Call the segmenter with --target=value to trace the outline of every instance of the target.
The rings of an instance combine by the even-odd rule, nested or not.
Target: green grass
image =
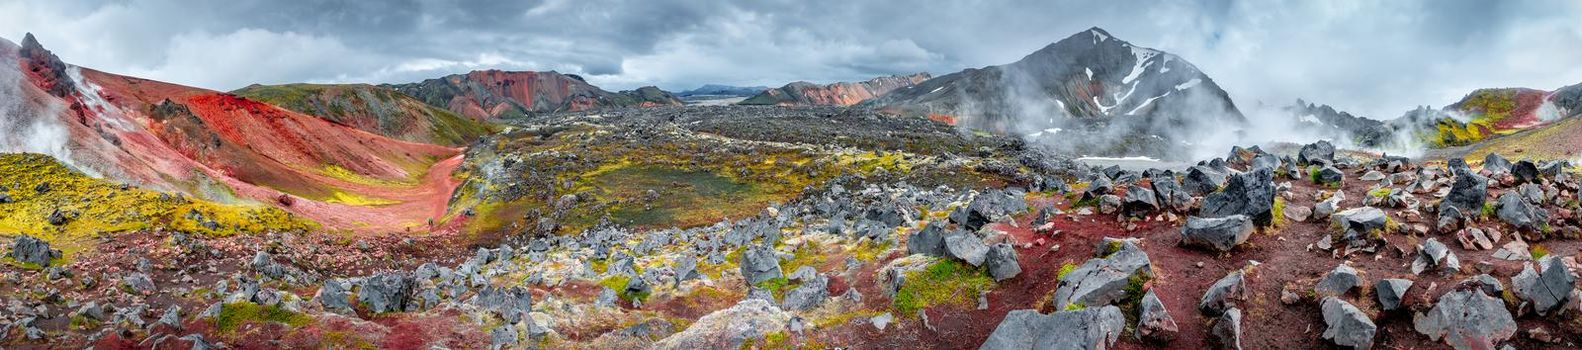
[[[782,277],[778,277],[758,282],[754,286],[766,290],[772,294],[777,299],[782,298],[786,292],[795,287],[787,278]]]
[[[223,333],[235,332],[240,326],[249,323],[261,322],[286,324],[294,328],[303,327],[314,320],[309,316],[286,310],[278,306],[264,306],[248,302],[223,303],[220,315],[216,321],[216,328]]]
[[[1488,218],[1494,216],[1496,212],[1496,209],[1494,204],[1490,202],[1485,202],[1480,210],[1480,214],[1481,218]]]
[[[982,268],[976,268],[956,260],[942,259],[919,271],[906,272],[906,282],[897,293],[891,305],[899,314],[905,316],[915,315],[917,310],[936,305],[964,305],[975,299],[979,292],[992,289],[994,282]]]
[[[1530,253],[1534,262],[1545,256],[1549,255],[1550,253],[1547,248],[1546,248],[1540,244],[1533,244],[1530,248]]]
[[[1286,219],[1284,214],[1287,204],[1283,198],[1276,196],[1273,203],[1271,211],[1273,227],[1284,226]]]
[[[754,185],[735,181],[710,171],[692,170],[666,166],[621,166],[593,177],[584,185],[601,190],[600,196],[606,198],[620,198],[629,200],[609,212],[611,219],[619,223],[642,227],[668,226],[672,225],[693,226],[719,220],[724,217],[739,217],[749,215],[760,206],[768,203]],[[645,200],[649,190],[659,195],[654,200]]]
[[[615,290],[620,299],[627,301],[646,301],[652,292],[631,293],[626,290],[626,286],[630,281],[630,277],[623,275],[614,275],[605,278],[599,281],[599,285]]]
[[[1377,199],[1381,199],[1386,197],[1393,193],[1393,189],[1386,187],[1381,187],[1368,192],[1368,195],[1372,197]]]

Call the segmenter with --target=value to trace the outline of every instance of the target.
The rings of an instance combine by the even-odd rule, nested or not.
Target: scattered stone
[[[1498,206],[1497,211],[1497,216],[1503,221],[1521,229],[1530,230],[1538,230],[1547,220],[1547,216],[1545,212],[1523,200],[1520,194],[1512,192],[1506,192],[1497,199]]]
[[[1266,226],[1272,223],[1272,208],[1274,200],[1274,190],[1271,170],[1266,168],[1260,168],[1251,171],[1231,176],[1222,190],[1208,195],[1202,200],[1202,208],[1199,215],[1204,217],[1215,218],[1236,215],[1245,215],[1252,219],[1254,224],[1261,226]]]
[[[1345,264],[1339,264],[1319,281],[1315,287],[1315,292],[1319,298],[1328,297],[1342,296],[1361,285],[1361,278],[1355,268]]]
[[[1182,231],[1181,245],[1221,251],[1229,251],[1249,238],[1254,229],[1252,221],[1249,217],[1240,214],[1216,218],[1202,218],[1193,216],[1189,217]]]
[[[1232,307],[1225,311],[1216,318],[1210,332],[1210,336],[1220,349],[1228,349],[1241,350],[1241,345],[1240,339],[1241,331],[1241,323],[1242,313],[1240,309]]]
[[[961,231],[956,231],[945,236],[944,241],[947,255],[952,258],[958,259],[976,267],[983,264],[989,250],[987,246],[983,244],[982,240],[972,233]]]
[[[1343,182],[1345,177],[1342,171],[1332,166],[1323,166],[1316,174],[1313,179],[1313,180],[1322,185],[1337,185]]]
[[[781,304],[783,309],[788,310],[795,310],[799,311],[812,309],[822,305],[829,295],[828,288],[828,277],[822,275],[811,279],[786,293]]]
[[[1378,171],[1369,171],[1361,176],[1358,180],[1367,181],[1378,181],[1383,180],[1387,177],[1384,174]]]
[[[1178,326],[1154,291],[1150,289],[1141,300],[1139,306],[1139,319],[1136,328],[1136,333],[1139,339],[1159,343],[1165,343],[1173,340],[1178,332]]]
[[[1401,308],[1407,292],[1413,284],[1413,281],[1404,279],[1383,279],[1374,284],[1374,291],[1381,308],[1384,311],[1392,311]]]
[[[41,267],[49,267],[54,259],[61,258],[62,254],[60,250],[51,249],[50,244],[46,241],[25,234],[23,235],[18,235],[11,248],[11,252],[8,256],[20,262],[24,263],[35,264]]]
[[[943,256],[945,252],[944,229],[943,224],[937,221],[931,221],[922,229],[908,235],[907,242],[908,254],[921,254],[931,256]]]
[[[1418,254],[1416,259],[1412,262],[1412,270],[1413,274],[1420,274],[1431,269],[1435,269],[1446,275],[1452,274],[1460,271],[1460,263],[1459,258],[1444,245],[1435,238],[1428,238],[1425,242],[1417,247]]]
[[[1510,338],[1516,333],[1517,325],[1501,300],[1490,296],[1475,288],[1459,288],[1440,297],[1438,303],[1428,312],[1415,315],[1413,323],[1416,331],[1436,341],[1442,340],[1452,347],[1459,350],[1478,349],[1493,349],[1496,344]]]
[[[1018,349],[1085,349],[1102,350],[1114,345],[1125,328],[1125,318],[1118,307],[1112,306],[1105,306],[1066,311],[1046,315],[1030,309],[1014,310],[1008,313],[987,339],[979,348],[985,350]]]
[[[135,294],[142,295],[150,295],[157,291],[155,286],[151,279],[147,274],[139,272],[133,272],[122,278],[123,285],[129,291]]]
[[[755,285],[763,281],[782,277],[783,273],[779,263],[779,259],[772,247],[763,245],[754,245],[744,251],[740,265],[741,273],[749,285]]]
[[[887,327],[894,319],[893,315],[887,312],[886,313],[870,318],[870,323],[874,325],[880,332],[883,332]]]
[[[1154,192],[1147,188],[1135,185],[1128,187],[1123,200],[1123,208],[1126,214],[1130,216],[1137,217],[1145,216],[1159,210],[1159,206]]]
[[[1334,164],[1334,159],[1335,147],[1328,142],[1323,140],[1303,146],[1299,151],[1297,157],[1297,163],[1300,165],[1309,165],[1316,164],[1323,165]]]
[[[1358,349],[1367,349],[1371,348],[1377,328],[1368,316],[1351,304],[1332,296],[1324,299],[1321,306],[1324,320],[1328,327],[1321,336],[1332,341],[1337,345]]]
[[[1009,243],[998,243],[990,248],[985,261],[985,264],[990,275],[998,282],[1013,278],[1021,273],[1021,268],[1018,262],[1016,251]]]
[[[1106,239],[1100,250],[1100,257],[1088,260],[1061,277],[1055,291],[1054,304],[1058,310],[1063,310],[1070,304],[1075,303],[1084,307],[1093,308],[1114,303],[1127,298],[1130,285],[1152,278],[1151,263],[1146,253],[1131,240]]]
[[[1441,202],[1439,209],[1441,221],[1446,217],[1448,208],[1455,208],[1455,212],[1451,210],[1448,214],[1473,214],[1480,213],[1486,200],[1488,179],[1484,177],[1466,170],[1455,170],[1455,179],[1448,193]]]
[[[1534,270],[1533,263],[1524,264],[1524,270],[1512,279],[1513,287],[1516,295],[1523,300],[1531,302],[1534,309],[1539,315],[1546,315],[1565,305],[1568,301],[1576,281],[1560,258],[1555,255],[1548,255],[1537,260],[1538,270]]]
[[[1247,297],[1247,288],[1245,282],[1245,275],[1248,268],[1233,271],[1211,285],[1202,298],[1199,305],[1199,311],[1207,316],[1220,316],[1228,310],[1236,308],[1236,301],[1245,301]]]
[[[397,272],[387,272],[378,274],[362,279],[358,285],[357,293],[357,301],[373,313],[381,313],[396,312],[405,310],[414,288],[414,279],[408,274]]]

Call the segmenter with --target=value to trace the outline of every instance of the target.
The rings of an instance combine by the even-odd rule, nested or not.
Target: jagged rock
[[[1218,316],[1230,309],[1235,309],[1237,301],[1245,301],[1247,297],[1247,289],[1245,281],[1245,273],[1249,269],[1245,268],[1232,271],[1209,287],[1200,301],[1198,310],[1206,316]]]
[[[1131,290],[1132,284],[1152,278],[1151,263],[1146,253],[1131,240],[1106,239],[1100,251],[1102,257],[1088,260],[1061,277],[1055,291],[1054,304],[1056,308],[1062,310],[1073,303],[1086,307],[1096,307],[1104,305],[1110,305],[1127,297],[1129,293],[1138,291]]]
[[[157,291],[155,286],[151,279],[147,274],[139,272],[133,272],[123,277],[122,281],[124,287],[135,294],[144,295],[150,295]]]
[[[1444,245],[1435,238],[1428,238],[1424,243],[1418,246],[1418,254],[1412,265],[1412,272],[1415,274],[1420,274],[1427,271],[1431,268],[1439,270],[1446,275],[1461,271],[1459,258]]]
[[[350,300],[350,296],[351,284],[344,280],[338,279],[330,279],[324,281],[316,297],[324,308],[329,311],[344,314],[351,314],[353,311]]]
[[[1392,311],[1401,307],[1407,292],[1413,284],[1413,281],[1404,279],[1383,279],[1374,284],[1374,293],[1383,311]]]
[[[1488,179],[1482,176],[1466,170],[1455,170],[1455,179],[1449,192],[1441,202],[1439,210],[1441,219],[1445,217],[1448,206],[1457,209],[1452,213],[1458,213],[1464,215],[1480,213],[1486,200],[1487,193]]]
[[[1547,177],[1554,178],[1560,175],[1571,166],[1570,162],[1566,160],[1553,160],[1545,162],[1538,167],[1539,174]]]
[[[1139,339],[1160,343],[1172,341],[1178,332],[1178,325],[1152,289],[1150,289],[1141,300],[1138,308],[1139,310],[1138,323],[1136,327],[1136,333]]]
[[[1236,215],[1246,215],[1252,219],[1254,224],[1261,226],[1266,226],[1272,223],[1272,216],[1271,212],[1274,200],[1274,190],[1272,180],[1272,171],[1266,168],[1262,168],[1231,176],[1226,185],[1221,191],[1210,194],[1203,199],[1199,216],[1214,218]]]
[[[763,281],[782,277],[783,273],[779,263],[779,259],[773,248],[769,246],[758,245],[747,248],[742,255],[742,260],[740,264],[741,269],[741,273],[749,285],[754,285]]]
[[[1130,186],[1125,193],[1122,206],[1125,213],[1131,216],[1144,216],[1150,213],[1157,211],[1159,208],[1155,193],[1150,189],[1139,186]]]
[[[1383,232],[1387,227],[1389,220],[1384,211],[1373,207],[1360,207],[1349,209],[1333,214],[1332,219],[1335,225],[1344,230],[1344,239],[1352,241],[1362,240]]]
[[[507,322],[513,324],[528,318],[528,314],[531,313],[532,296],[528,290],[521,287],[499,288],[490,286],[478,291],[475,304],[495,313]]]
[[[956,231],[945,236],[944,241],[947,255],[952,258],[961,260],[973,266],[981,266],[986,258],[989,249],[976,235],[961,231]]]
[[[1121,209],[1123,202],[1120,196],[1110,194],[1106,194],[1098,197],[1098,204],[1099,212],[1106,215],[1115,213]]]
[[[1008,243],[997,243],[989,249],[985,262],[986,267],[991,276],[998,282],[1013,278],[1021,273],[1021,268],[1017,259],[1015,248]]]
[[[598,307],[613,307],[619,299],[618,293],[613,289],[606,286],[601,288],[599,295],[596,298],[594,305]]]
[[[519,334],[513,325],[502,325],[491,329],[490,334],[491,343],[490,350],[499,350],[508,348],[514,346],[518,343]]]
[[[1358,180],[1367,181],[1378,181],[1383,180],[1387,177],[1381,172],[1377,171],[1369,171],[1361,176]]]
[[[413,292],[415,283],[411,276],[401,272],[389,272],[378,274],[362,279],[358,285],[357,294],[357,301],[369,311],[373,313],[381,313],[396,312],[405,310]]]
[[[675,274],[675,285],[678,286],[683,282],[690,280],[701,278],[702,274],[696,269],[697,265],[697,259],[691,254],[685,254],[678,259],[674,268]]]
[[[1316,219],[1322,219],[1331,217],[1338,209],[1341,201],[1344,200],[1345,196],[1343,192],[1337,189],[1330,197],[1316,204],[1315,204],[1312,217]]]
[[[1316,183],[1326,185],[1337,185],[1344,181],[1345,176],[1343,172],[1333,166],[1325,166],[1319,169],[1313,179]]]
[[[1085,188],[1080,199],[1085,200],[1092,200],[1100,198],[1102,196],[1111,194],[1113,191],[1113,184],[1109,178],[1100,176],[1089,182],[1088,186]]]
[[[748,299],[726,309],[716,311],[702,317],[682,331],[664,338],[653,344],[653,349],[670,350],[718,349],[731,349],[740,348],[747,339],[760,339],[766,335],[783,331],[790,320],[790,315],[766,301],[754,299]]]
[[[1241,333],[1241,325],[1242,313],[1240,309],[1233,307],[1226,310],[1216,318],[1212,327],[1209,332],[1212,339],[1218,346],[1219,349],[1228,349],[1241,350],[1241,345],[1240,339]]]
[[[1249,238],[1254,229],[1252,221],[1249,217],[1240,214],[1216,218],[1202,218],[1194,216],[1188,218],[1187,222],[1182,231],[1180,244],[1184,246],[1196,247],[1221,251],[1229,251]]]
[[[1500,283],[1498,279],[1488,274],[1480,274],[1461,281],[1458,285],[1467,288],[1477,288],[1487,295],[1494,296],[1503,295],[1505,289],[1504,285]]]
[[[37,264],[41,267],[49,267],[53,259],[59,258],[63,255],[60,250],[51,249],[50,244],[46,241],[25,234],[23,235],[18,235],[11,248],[11,252],[8,256],[20,262],[33,264]]]
[[[1539,172],[1538,167],[1532,162],[1528,160],[1524,160],[1516,162],[1512,165],[1510,171],[1518,184],[1534,183],[1538,183]]]
[[[1506,192],[1499,197],[1497,201],[1498,205],[1497,213],[1499,218],[1503,221],[1521,229],[1532,230],[1538,230],[1547,220],[1547,214],[1542,210],[1530,204],[1526,201],[1522,199],[1521,195],[1513,192]]]
[[[1361,278],[1355,268],[1345,264],[1339,264],[1319,281],[1315,287],[1315,293],[1320,297],[1342,296],[1351,290],[1357,288],[1361,285]]]
[[[1194,195],[1206,195],[1217,191],[1226,184],[1227,176],[1222,172],[1218,171],[1206,166],[1199,165],[1190,167],[1187,171],[1181,186]]]
[[[1333,341],[1336,345],[1358,349],[1367,349],[1371,348],[1377,328],[1368,316],[1351,304],[1335,297],[1325,297],[1321,304],[1322,314],[1327,327],[1321,337]]]
[[[943,224],[937,221],[931,221],[922,229],[908,235],[907,242],[908,254],[921,254],[931,256],[943,256],[945,252],[944,229]]]
[[[1529,203],[1536,205],[1542,205],[1548,202],[1548,196],[1545,192],[1543,186],[1533,183],[1528,183],[1517,186],[1517,193],[1521,194],[1522,199]]]
[[[1438,303],[1426,313],[1415,315],[1413,323],[1416,331],[1436,341],[1442,340],[1452,347],[1459,350],[1478,349],[1493,349],[1496,344],[1510,338],[1516,333],[1517,325],[1501,300],[1490,296],[1475,288],[1459,288],[1440,297]]]
[[[1029,309],[1010,311],[981,346],[981,350],[1022,349],[1067,349],[1098,350],[1106,349],[1114,344],[1125,327],[1125,319],[1119,308],[1112,306],[1105,306],[1053,313],[1048,316]]]
[[[828,277],[821,275],[802,284],[786,293],[781,304],[782,308],[786,310],[807,310],[815,308],[822,304],[828,297]]]
[[[1334,163],[1334,159],[1335,147],[1328,142],[1323,140],[1303,146],[1299,151],[1297,157],[1297,163],[1300,165],[1328,165]]]
[[[819,276],[817,270],[812,266],[801,266],[794,271],[789,275],[788,279],[792,281],[803,282],[811,281]]]
[[[1181,211],[1185,211],[1189,209],[1192,203],[1192,194],[1187,191],[1173,176],[1167,175],[1152,177],[1150,184],[1156,197],[1157,203],[1162,207],[1170,210]]]
[[[1513,287],[1516,295],[1523,300],[1531,302],[1535,311],[1540,315],[1545,315],[1565,305],[1569,300],[1576,281],[1560,258],[1555,255],[1547,255],[1537,261],[1539,269],[1535,271],[1532,264],[1524,264],[1524,270],[1512,279]]]
[[[1510,161],[1496,153],[1489,153],[1485,158],[1483,165],[1483,170],[1488,172],[1493,175],[1498,175],[1510,172],[1512,165]]]

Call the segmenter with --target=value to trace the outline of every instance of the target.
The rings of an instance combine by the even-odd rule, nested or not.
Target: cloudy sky
[[[354,1],[162,1],[0,0],[0,36],[16,42],[28,31],[69,62],[98,69],[227,91],[254,83],[321,82],[409,82],[477,69],[550,70],[581,74],[606,89],[628,89],[648,84],[679,91],[705,83],[776,86],[795,80],[830,82],[921,71],[943,74],[967,68],[1006,63],[1069,35],[1095,25],[1136,44],[1170,51],[1186,58],[1218,81],[1242,106],[1283,105],[1299,97],[1375,117],[1394,117],[1415,105],[1444,106],[1475,88],[1517,86],[1552,89],[1582,81],[1582,1],[1345,1],[1096,1],[736,0],[549,0],[512,2],[441,0]]]

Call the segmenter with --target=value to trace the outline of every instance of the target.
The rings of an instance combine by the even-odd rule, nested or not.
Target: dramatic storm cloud
[[[0,0],[0,36],[15,41],[29,31],[68,61],[88,67],[223,90],[255,83],[318,82],[408,82],[476,69],[551,70],[582,74],[595,83],[614,90],[654,84],[674,91],[708,83],[775,86],[796,80],[828,82],[921,71],[943,74],[967,68],[1006,63],[1087,27],[1100,26],[1124,40],[1180,54],[1217,80],[1244,109],[1287,104],[1299,97],[1370,116],[1390,118],[1415,105],[1443,106],[1475,88],[1516,86],[1550,89],[1582,81],[1582,3],[1571,1],[1208,1],[1185,2],[1117,1],[1104,4],[1082,1],[647,1],[559,0],[504,2],[445,0],[371,1],[36,1]]]

